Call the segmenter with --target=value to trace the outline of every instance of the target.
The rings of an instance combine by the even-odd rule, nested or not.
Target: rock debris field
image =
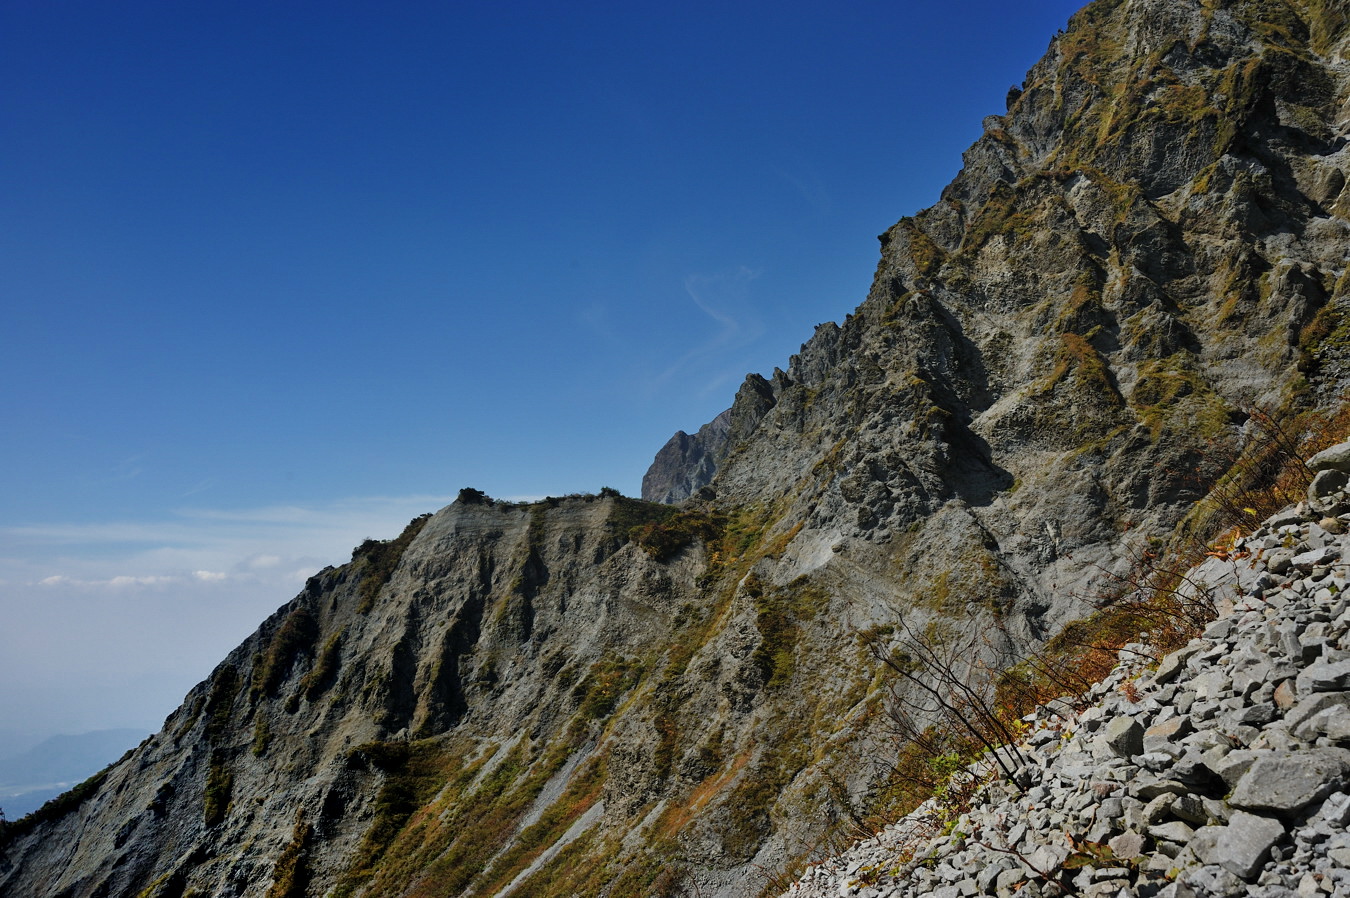
[[[1079,713],[1053,703],[1029,717],[1016,787],[996,778],[980,788],[969,811],[938,836],[929,804],[838,858],[809,869],[787,894],[794,898],[902,896],[1032,898],[1056,896],[1301,896],[1350,896],[1350,622],[1350,493],[1350,442],[1313,457],[1318,473],[1306,501],[1285,510],[1236,543],[1230,557],[1211,557],[1187,574],[1182,590],[1214,602],[1219,615],[1199,637],[1148,670],[1144,645],[1126,646],[1116,669],[1088,695],[1094,703]]]

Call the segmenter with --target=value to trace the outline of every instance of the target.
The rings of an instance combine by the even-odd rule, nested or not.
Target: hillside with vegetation
[[[1176,587],[1191,562],[1220,551],[1308,489],[1306,457],[1346,435],[1342,398],[1350,378],[1349,12],[1336,0],[1095,0],[1075,16],[965,155],[963,170],[933,207],[886,230],[871,291],[850,317],[820,326],[782,371],[748,377],[725,416],[660,451],[643,501],[608,490],[527,504],[500,502],[472,488],[391,540],[362,543],[347,564],[320,572],[200,683],[154,736],[111,768],[0,834],[0,893],[37,898],[236,896],[715,896],[778,895],[798,872],[909,812],[1035,707],[1109,674],[1125,644],[1177,648],[1210,622]],[[960,729],[927,701],[932,685],[963,690],[986,728]]]

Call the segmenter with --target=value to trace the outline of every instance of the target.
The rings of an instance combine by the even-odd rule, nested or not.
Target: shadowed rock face
[[[874,810],[887,751],[881,681],[857,634],[891,626],[948,626],[982,634],[974,659],[997,667],[1077,615],[1150,538],[1166,536],[1223,472],[1251,405],[1283,403],[1290,415],[1336,397],[1347,379],[1345,139],[1345,17],[1321,1],[1116,0],[1087,6],[1030,72],[1006,115],[992,116],[938,205],[887,230],[872,290],[844,323],[822,325],[782,371],[748,378],[726,415],[665,447],[643,487],[647,498],[685,501],[677,508],[607,495],[520,505],[496,503],[473,491],[392,541],[359,546],[350,564],[321,573],[226,660],[145,745],[64,802],[5,835],[0,893],[26,896],[577,895],[753,895],[772,873],[840,838],[852,816]]]
[[[688,498],[710,483],[719,463],[725,455],[732,411],[728,409],[706,424],[693,437],[680,430],[662,447],[642,481],[642,498],[647,502],[674,503]]]

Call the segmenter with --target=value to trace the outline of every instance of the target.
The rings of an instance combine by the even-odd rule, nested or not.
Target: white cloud
[[[687,378],[687,370],[697,363],[708,364],[705,360],[716,359],[728,349],[747,345],[761,336],[764,328],[747,295],[749,285],[761,276],[762,272],[745,266],[740,266],[734,270],[710,275],[692,274],[685,278],[684,289],[694,305],[716,325],[712,333],[684,353],[654,379],[652,387],[660,386],[679,375]],[[724,371],[712,375],[719,386],[726,377]]]
[[[175,582],[178,578],[170,576],[129,576],[121,575],[112,578],[105,582],[112,587],[156,586]]]
[[[771,170],[790,185],[812,209],[815,213],[823,215],[831,214],[833,210],[833,203],[825,183],[815,172],[811,171],[804,174],[796,174],[782,167],[774,166]]]
[[[160,519],[51,523],[0,528],[0,621],[0,714],[34,732],[75,732],[113,726],[155,726],[220,659],[251,633],[266,616],[293,597],[308,578],[327,565],[344,563],[363,538],[394,538],[414,516],[446,505],[452,497],[426,496],[353,498],[321,505],[284,505],[245,509],[190,508]]]
[[[98,579],[78,578],[60,574],[45,577],[35,583],[39,587],[68,587],[98,589],[103,588],[113,588],[118,589],[132,587],[157,586],[179,582],[182,578],[174,576],[155,575],[143,576],[120,575]]]

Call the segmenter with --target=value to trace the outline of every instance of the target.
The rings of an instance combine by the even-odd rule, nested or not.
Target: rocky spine
[[[27,898],[446,895],[739,896],[780,892],[789,873],[849,836],[850,821],[887,813],[886,683],[859,634],[947,626],[982,635],[978,661],[992,670],[1013,663],[1078,617],[1143,555],[1250,519],[1228,489],[1244,483],[1274,502],[1283,487],[1270,445],[1302,451],[1304,434],[1325,432],[1350,377],[1347,15],[1342,3],[1318,0],[1097,0],[1079,12],[965,156],[965,167],[935,206],[886,230],[872,290],[852,316],[820,327],[781,371],[748,377],[724,419],[662,451],[648,495],[680,506],[630,500],[610,491],[525,505],[496,502],[473,489],[397,538],[359,546],[349,563],[323,571],[215,669],[141,748],[42,812],[5,829],[0,891]]]

